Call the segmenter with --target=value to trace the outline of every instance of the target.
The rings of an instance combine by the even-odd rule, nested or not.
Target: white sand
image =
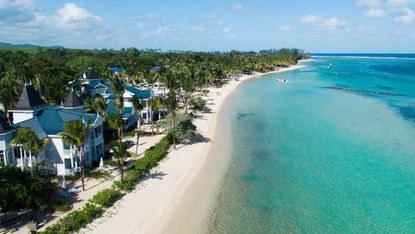
[[[159,167],[152,172],[153,177],[141,183],[133,192],[128,194],[112,208],[105,212],[104,216],[82,230],[83,233],[179,233],[188,232],[183,229],[184,226],[188,225],[187,220],[195,220],[200,221],[204,218],[194,219],[185,216],[193,215],[193,208],[198,199],[205,196],[208,189],[203,187],[211,179],[206,171],[217,166],[208,164],[212,163],[208,159],[210,149],[212,145],[212,141],[184,146],[179,145],[177,150],[171,150],[167,159],[162,162]],[[216,129],[219,111],[226,99],[242,82],[251,78],[258,77],[264,74],[258,74],[254,75],[241,77],[238,81],[232,80],[227,84],[220,88],[211,88],[207,96],[210,112],[201,114],[201,118],[195,118],[195,124],[200,134],[211,140],[214,138]],[[297,65],[277,71],[282,72],[298,69],[304,67],[301,65]]]

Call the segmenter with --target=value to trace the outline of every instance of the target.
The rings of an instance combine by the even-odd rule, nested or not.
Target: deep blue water
[[[369,58],[364,57],[356,58],[348,56],[332,57],[317,57],[304,69],[286,73],[270,75],[243,84],[229,100],[229,114],[232,136],[231,155],[232,161],[211,219],[211,232],[216,233],[411,233],[415,231],[415,59]],[[289,82],[282,84],[274,81],[281,76]]]
[[[415,54],[392,53],[391,53],[313,53],[312,56],[319,57],[351,57],[360,58],[364,57],[369,58],[406,58],[415,59]]]

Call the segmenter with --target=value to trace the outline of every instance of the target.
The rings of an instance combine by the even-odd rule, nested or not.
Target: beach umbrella
[[[100,161],[99,167],[102,172],[104,168],[104,162],[102,157],[101,156]]]
[[[78,170],[78,164],[76,159],[74,163],[74,169],[76,173]]]
[[[66,186],[66,182],[65,175],[63,175],[62,182],[62,188],[64,188],[65,190]]]

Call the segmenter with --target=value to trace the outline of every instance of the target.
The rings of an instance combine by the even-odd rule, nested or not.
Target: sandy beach
[[[184,226],[189,225],[189,220],[193,221],[192,225],[197,225],[197,222],[202,222],[205,214],[201,214],[195,218],[186,216],[193,215],[193,206],[205,198],[213,200],[213,196],[209,196],[206,189],[207,183],[218,183],[218,178],[212,181],[207,172],[212,167],[209,155],[216,132],[219,114],[222,106],[229,95],[244,81],[262,76],[262,72],[252,75],[244,75],[237,81],[233,79],[227,84],[220,88],[211,88],[207,96],[209,112],[200,114],[195,120],[198,133],[205,137],[203,142],[187,145],[178,145],[177,150],[171,149],[167,159],[160,163],[159,167],[153,170],[150,178],[139,184],[135,190],[125,196],[102,216],[80,232],[85,233],[181,233],[186,232]],[[289,71],[305,67],[300,64],[265,74]],[[206,209],[202,212],[207,213]]]

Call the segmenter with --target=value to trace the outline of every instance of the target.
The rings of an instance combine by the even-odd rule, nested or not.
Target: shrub
[[[131,179],[124,178],[124,180],[121,184],[121,181],[114,181],[114,182],[112,186],[114,189],[118,189],[123,191],[127,191],[128,192],[133,190],[135,182],[135,180]]]
[[[56,233],[65,233],[76,232],[89,223],[90,223],[96,218],[102,215],[103,211],[102,209],[92,204],[88,203],[83,207],[83,209],[75,211],[70,213],[66,216],[62,218],[55,224],[47,228],[43,233],[49,234]]]
[[[108,179],[112,176],[111,175],[107,173],[103,173],[95,171],[90,171],[85,174],[85,177],[96,179]]]
[[[0,210],[3,212],[13,209],[28,208],[46,208],[51,196],[52,196],[54,189],[52,182],[48,179],[33,175],[27,171],[23,171],[18,167],[0,167]]]
[[[89,201],[91,202],[99,205],[103,207],[110,207],[116,201],[120,198],[121,194],[119,190],[111,189],[104,189],[93,196],[93,198]]]
[[[163,137],[157,144],[151,147],[145,152],[144,157],[134,162],[133,166],[126,172],[124,180],[124,184],[119,181],[115,181],[113,185],[115,189],[116,188],[126,191],[131,191],[134,187],[135,184],[139,182],[140,178],[145,174],[149,172],[153,167],[158,165],[158,162],[164,158],[167,154],[170,147],[170,142],[168,137]]]
[[[71,209],[72,205],[68,202],[64,201],[65,202],[61,202],[57,204],[52,205],[51,208],[54,211],[58,211],[62,212],[69,211]]]
[[[166,157],[171,144],[168,137],[165,136],[155,145],[146,151],[144,157],[136,161],[130,169],[126,173],[123,184],[119,181],[114,181],[112,189],[106,189],[96,194],[91,200],[92,203],[105,207],[110,207],[115,201],[121,197],[121,193],[118,189],[127,191],[131,191],[136,183],[138,183],[141,177],[153,167],[157,165],[159,161]],[[54,233],[68,233],[77,231],[101,215],[103,211],[102,208],[89,203],[84,206],[82,210],[72,212],[60,220],[55,224],[47,228],[43,233],[51,234]]]
[[[168,135],[169,133],[170,137],[174,134],[176,139],[180,141],[186,140],[193,136],[196,130],[196,126],[192,123],[192,118],[190,115],[184,114],[177,114],[176,119],[176,128],[172,130],[173,121],[173,117],[169,114],[163,121],[162,123],[164,128],[168,130]]]
[[[199,96],[197,97],[195,97],[191,99],[191,103],[192,109],[201,111],[201,109],[202,111],[207,102],[206,100]]]
[[[151,132],[147,132],[142,130],[138,130],[132,129],[134,130],[130,130],[123,133],[124,136],[132,137],[135,136],[136,131],[140,137],[143,136],[150,136],[155,134]]]

